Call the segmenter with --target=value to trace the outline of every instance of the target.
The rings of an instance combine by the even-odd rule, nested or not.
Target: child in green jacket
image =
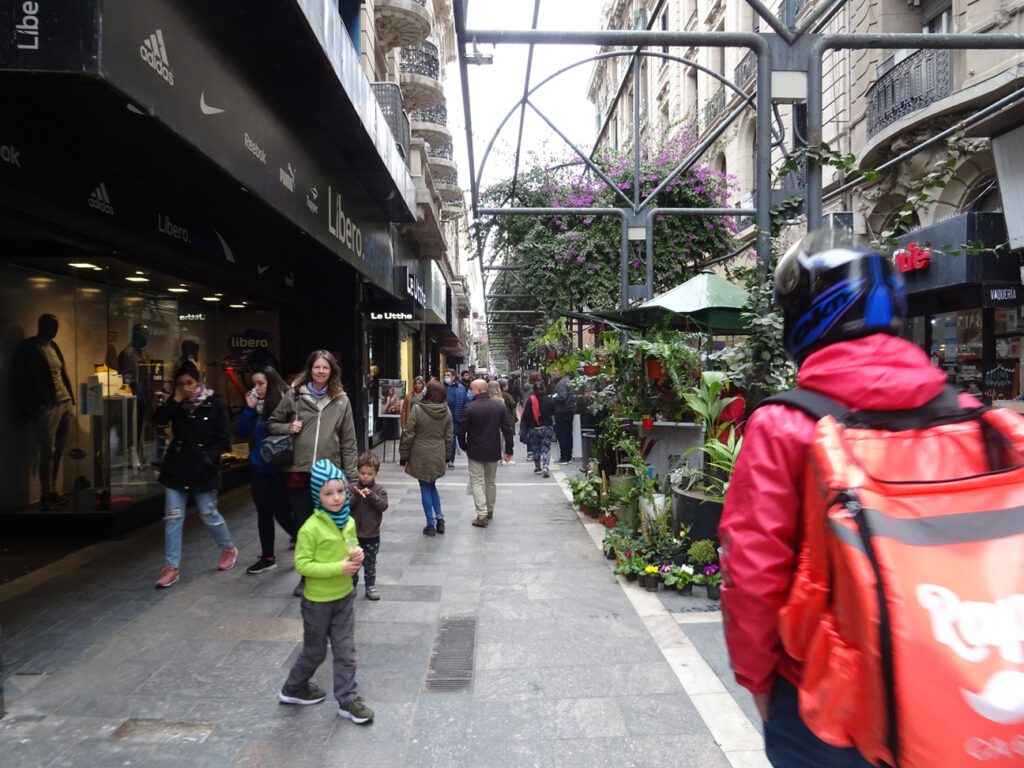
[[[371,722],[375,714],[357,694],[355,674],[354,621],[354,594],[352,577],[358,573],[363,561],[363,552],[358,543],[355,521],[350,517],[346,475],[329,460],[320,459],[311,467],[310,484],[315,510],[298,532],[295,554],[295,569],[306,578],[301,608],[304,625],[303,648],[278,696],[281,703],[307,705],[321,703],[327,694],[310,680],[326,656],[328,637],[332,646],[334,659],[334,693],[339,705],[338,715],[359,724]]]

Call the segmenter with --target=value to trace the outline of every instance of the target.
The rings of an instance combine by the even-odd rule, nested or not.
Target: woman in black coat
[[[221,553],[218,563],[219,570],[230,570],[235,564],[238,552],[231,539],[226,522],[219,512],[217,498],[221,483],[218,465],[220,456],[229,446],[227,407],[219,396],[204,385],[195,362],[186,359],[175,372],[175,394],[155,411],[152,421],[159,426],[170,425],[171,440],[163,459],[159,481],[165,488],[165,565],[156,583],[157,588],[166,588],[179,581],[183,522],[189,495],[194,497],[201,519],[209,529]]]

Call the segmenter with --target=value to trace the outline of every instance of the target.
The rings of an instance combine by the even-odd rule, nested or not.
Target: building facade
[[[1024,132],[1020,98],[1024,97],[1024,57],[1019,50],[832,49],[824,54],[822,73],[822,140],[839,153],[854,155],[858,169],[872,169],[905,154],[905,158],[886,167],[874,184],[847,185],[846,168],[823,168],[823,206],[826,222],[883,240],[895,236],[902,247],[895,258],[907,277],[912,318],[908,334],[948,371],[951,382],[998,399],[1020,395],[1021,343],[1016,329],[1022,327],[1019,252],[1024,243],[1024,221],[1018,206],[1002,201],[1022,201]],[[702,136],[721,125],[757,86],[755,54],[743,48],[693,46],[654,49],[685,61],[651,58],[644,59],[638,83],[633,82],[630,57],[602,60],[594,66],[588,96],[595,105],[597,145],[618,149],[631,146],[634,136],[654,147],[686,121],[696,121]],[[872,3],[845,1],[819,18],[811,30],[821,33],[955,33],[1024,34],[1024,8],[996,0],[884,0]],[[744,0],[612,0],[605,17],[606,28],[772,33]],[[703,163],[736,177],[735,205],[752,208],[756,186],[755,153],[758,142],[753,106],[745,108],[704,156]],[[806,194],[805,165],[785,175],[778,173],[786,158],[808,144],[806,101],[776,104],[772,136],[773,186],[782,196]],[[792,27],[821,10],[816,0],[792,0],[773,7],[779,19]],[[954,149],[941,141],[914,153],[919,144],[963,120],[968,122]],[[930,185],[928,202],[908,212],[903,203],[920,193],[929,174],[939,171],[941,184]],[[633,125],[632,89],[640,90],[640,125]],[[1004,100],[1005,106],[982,120],[976,116]]]
[[[256,7],[231,0],[214,4],[145,0],[58,0],[10,4],[0,48],[0,88],[10,108],[0,116],[0,282],[4,309],[0,317],[0,426],[8,437],[2,457],[0,527],[26,535],[58,518],[65,534],[113,534],[160,514],[158,468],[167,437],[151,423],[152,410],[171,392],[173,372],[183,358],[194,359],[233,412],[242,406],[250,368],[269,361],[285,375],[300,371],[310,350],[331,349],[340,361],[362,448],[382,439],[375,380],[436,373],[465,350],[467,298],[449,246],[461,197],[445,124],[442,57],[452,57],[451,0],[307,0]],[[34,340],[45,340],[57,325],[49,359],[51,382],[36,382],[24,359]],[[60,415],[42,427],[32,386],[56,388]],[[236,446],[241,471],[232,472],[244,481],[244,446]]]

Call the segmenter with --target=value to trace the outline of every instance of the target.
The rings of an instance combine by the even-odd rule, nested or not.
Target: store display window
[[[89,511],[117,508],[162,493],[158,471],[169,436],[152,422],[153,411],[171,394],[174,370],[185,357],[197,362],[209,385],[224,397],[233,416],[243,407],[249,368],[261,363],[275,364],[279,340],[278,311],[239,295],[223,293],[186,279],[138,268],[117,260],[80,259],[31,259],[22,264],[0,264],[0,365],[0,431],[6,438],[0,447],[0,509],[6,511],[44,509]],[[224,461],[245,460],[246,446],[236,445]]]
[[[1012,399],[1020,393],[1020,377],[1021,357],[1024,352],[1022,348],[1022,338],[1024,334],[1020,307],[994,309],[995,363],[986,371],[983,389],[993,400]]]
[[[933,315],[930,321],[932,326],[931,357],[933,362],[945,371],[950,383],[961,389],[967,390],[980,389],[983,380],[982,359],[983,336],[982,329],[982,309],[969,309],[960,311]]]

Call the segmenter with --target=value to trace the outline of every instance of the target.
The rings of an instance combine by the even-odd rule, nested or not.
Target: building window
[[[669,31],[669,26],[668,13],[666,9],[662,14],[660,18],[660,25],[661,31],[665,32]],[[669,46],[661,46],[661,52],[665,54],[669,54]],[[663,58],[662,63],[668,63]]]

